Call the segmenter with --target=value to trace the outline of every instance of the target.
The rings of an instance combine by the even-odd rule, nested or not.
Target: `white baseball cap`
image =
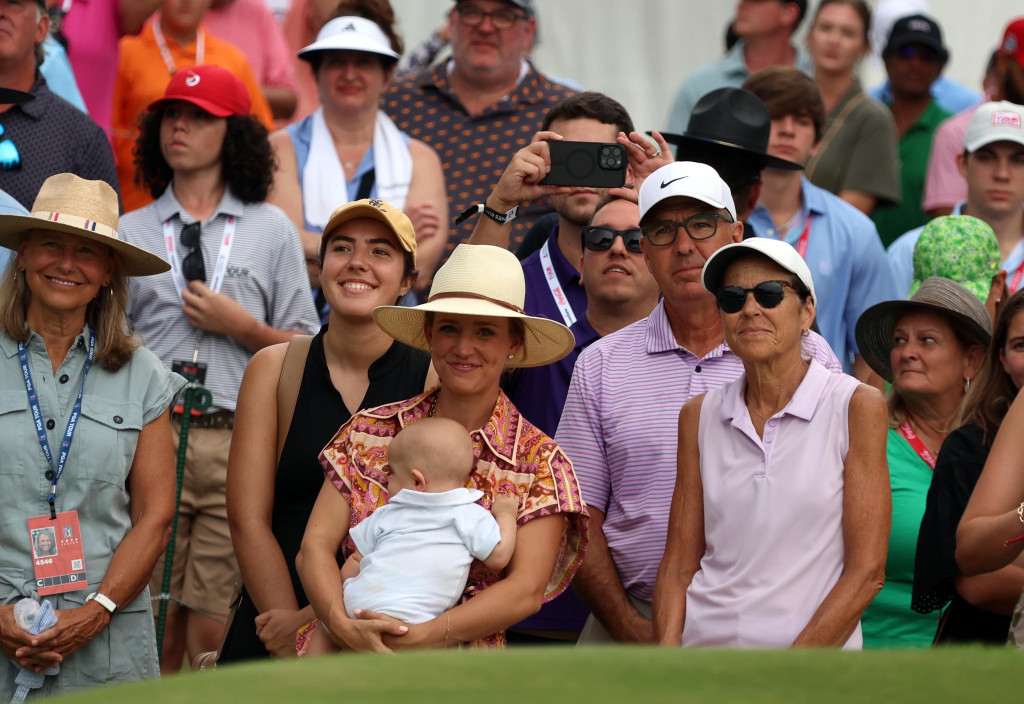
[[[730,188],[713,168],[703,163],[684,161],[676,161],[661,167],[646,178],[640,188],[638,200],[641,224],[649,211],[668,198],[679,197],[691,198],[707,204],[717,209],[726,209],[732,218],[736,219],[736,210]]]
[[[797,277],[801,283],[810,293],[813,303],[817,303],[815,290],[811,272],[804,260],[793,246],[784,241],[763,237],[754,237],[727,245],[714,252],[707,260],[702,271],[702,282],[706,290],[715,294],[721,285],[721,280],[728,265],[733,261],[752,252],[768,258],[784,269]]]
[[[392,49],[390,41],[381,28],[371,20],[356,16],[342,16],[327,22],[320,30],[314,43],[299,50],[298,56],[307,61],[313,61],[315,53],[333,50],[346,50],[367,52],[382,55],[396,60],[401,57]]]
[[[985,103],[979,106],[969,121],[965,131],[964,146],[967,152],[972,152],[989,144],[1000,141],[1008,141],[1024,145],[1024,107],[1007,101]]]

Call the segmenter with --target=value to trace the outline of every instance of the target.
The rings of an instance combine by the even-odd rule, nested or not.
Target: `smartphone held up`
[[[627,160],[624,147],[616,143],[581,142],[549,140],[548,144],[551,161],[551,170],[539,184],[543,185],[574,186],[596,188],[611,188],[622,187],[625,182]]]

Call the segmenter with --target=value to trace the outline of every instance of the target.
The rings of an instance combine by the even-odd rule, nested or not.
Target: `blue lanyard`
[[[94,330],[90,327],[89,349],[84,369],[82,385],[66,427],[60,449],[60,456],[55,470],[51,452],[42,418],[42,414],[29,368],[27,352],[24,342],[18,341],[18,352],[25,385],[40,445],[43,453],[54,473],[50,493],[47,499],[52,519],[56,519],[55,504],[56,486],[63,472],[72,442],[81,408],[86,378],[91,368],[95,354],[96,337]]]

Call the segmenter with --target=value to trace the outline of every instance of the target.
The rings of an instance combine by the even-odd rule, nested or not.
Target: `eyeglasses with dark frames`
[[[481,25],[485,18],[489,18],[493,27],[497,30],[506,30],[513,26],[517,21],[528,19],[526,14],[509,9],[504,9],[492,11],[487,11],[472,5],[459,5],[455,8],[460,20],[465,26],[474,27]]]
[[[182,245],[191,249],[182,262],[182,275],[188,281],[197,281],[206,282],[206,275],[205,262],[200,245],[201,225],[198,221],[183,226],[180,236]]]
[[[656,221],[641,225],[641,230],[650,243],[655,246],[667,246],[675,242],[679,228],[683,228],[692,240],[705,240],[715,235],[720,220],[732,225],[734,221],[727,216],[717,213],[697,213],[682,221]]]
[[[603,226],[584,226],[582,230],[582,244],[586,249],[597,252],[606,251],[612,247],[616,237],[621,237],[624,247],[631,253],[638,254],[642,252],[641,241],[643,235],[640,228],[631,228],[624,230],[618,230]]]
[[[719,309],[728,314],[734,314],[740,312],[746,303],[748,293],[753,293],[755,301],[763,308],[768,309],[775,308],[784,300],[785,288],[790,288],[799,294],[799,290],[790,283],[782,280],[770,280],[758,284],[750,288],[745,288],[737,286],[728,286],[720,288],[715,294]]]

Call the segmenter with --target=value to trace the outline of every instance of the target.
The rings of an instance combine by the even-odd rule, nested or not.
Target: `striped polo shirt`
[[[229,216],[236,217],[236,236],[232,245],[221,292],[234,300],[256,319],[278,330],[294,330],[314,335],[321,326],[310,292],[303,251],[296,228],[280,209],[267,203],[244,203],[227,188],[213,215],[203,223],[200,241],[208,277],[214,273],[224,228]],[[168,366],[178,360],[192,361],[197,334],[182,311],[182,305],[170,271],[158,275],[129,278],[130,291],[128,313],[146,346]],[[204,333],[200,339],[198,361],[208,365],[204,384],[213,394],[212,410],[234,411],[244,370],[253,353],[238,341],[228,336]],[[163,238],[163,222],[171,220],[180,261],[190,250],[180,242],[182,228],[195,220],[174,197],[172,186],[168,185],[164,193],[155,202],[121,217],[120,232],[122,238],[163,258],[168,257]]]
[[[652,598],[657,570],[664,553],[670,505],[675,483],[679,410],[690,398],[720,387],[743,374],[742,362],[724,342],[701,358],[677,344],[661,300],[650,316],[593,343],[578,358],[555,439],[572,461],[587,505],[605,512],[603,531],[613,560],[628,595],[649,602]],[[804,340],[804,352],[837,373],[843,369],[825,339],[812,332]]]

